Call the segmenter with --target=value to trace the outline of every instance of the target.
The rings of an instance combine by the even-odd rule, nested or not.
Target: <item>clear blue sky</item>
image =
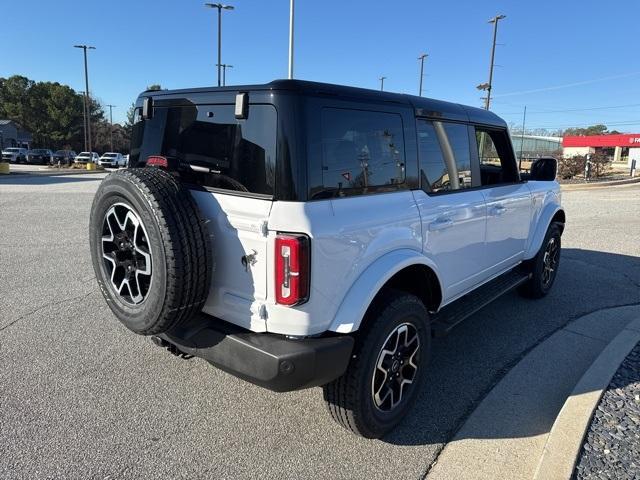
[[[523,105],[528,107],[527,126],[553,128],[605,123],[621,131],[640,131],[640,1],[542,0],[535,2],[462,0],[443,2],[420,0],[389,1],[341,0],[296,0],[296,77],[378,89],[378,76],[386,75],[385,90],[417,93],[420,52],[428,53],[424,86],[426,96],[480,106],[480,94],[474,86],[487,80],[492,26],[486,21],[498,12],[508,16],[500,23],[494,81],[494,110],[509,122],[521,123]],[[4,1],[0,34],[0,77],[21,74],[36,80],[58,81],[78,90],[84,89],[81,51],[71,47],[82,42],[98,47],[90,53],[90,80],[92,93],[104,103],[116,104],[113,121],[123,121],[127,107],[148,84],[159,83],[166,89],[210,85],[216,81],[215,10],[205,9],[201,0],[112,0],[108,2],[59,0]],[[223,62],[235,65],[226,78],[228,84],[260,83],[287,76],[288,0],[228,0],[236,9],[223,15]]]

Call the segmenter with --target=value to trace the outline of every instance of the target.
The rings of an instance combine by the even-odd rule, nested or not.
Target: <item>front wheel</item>
[[[430,353],[430,335],[428,313],[423,303],[416,296],[402,292],[384,292],[381,297],[370,309],[368,320],[356,343],[353,357],[344,375],[323,387],[324,398],[330,414],[340,425],[358,435],[368,438],[379,438],[396,426],[415,403],[423,381]]]
[[[561,227],[556,223],[552,223],[548,229],[540,249],[536,256],[522,265],[531,276],[531,278],[519,288],[519,293],[528,298],[538,299],[544,297],[550,290],[556,278],[560,262],[561,246]]]

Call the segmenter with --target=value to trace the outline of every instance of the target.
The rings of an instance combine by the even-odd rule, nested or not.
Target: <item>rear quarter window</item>
[[[322,185],[311,188],[311,198],[315,199],[359,195],[383,191],[395,191],[405,184],[405,152],[402,115],[395,113],[326,107],[321,110],[321,155]]]

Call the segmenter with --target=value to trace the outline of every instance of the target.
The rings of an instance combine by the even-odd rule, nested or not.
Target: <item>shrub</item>
[[[576,175],[583,174],[586,162],[586,157],[581,155],[571,156],[573,157],[568,157],[560,155],[555,156],[558,160],[558,176],[562,179],[570,179],[576,176]]]

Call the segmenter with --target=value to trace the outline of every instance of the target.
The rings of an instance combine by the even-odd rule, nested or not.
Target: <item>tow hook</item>
[[[165,349],[173,355],[185,360],[189,360],[195,356],[186,353],[179,350],[177,346],[169,342],[168,341],[157,336],[150,336],[151,342],[157,346]]]

